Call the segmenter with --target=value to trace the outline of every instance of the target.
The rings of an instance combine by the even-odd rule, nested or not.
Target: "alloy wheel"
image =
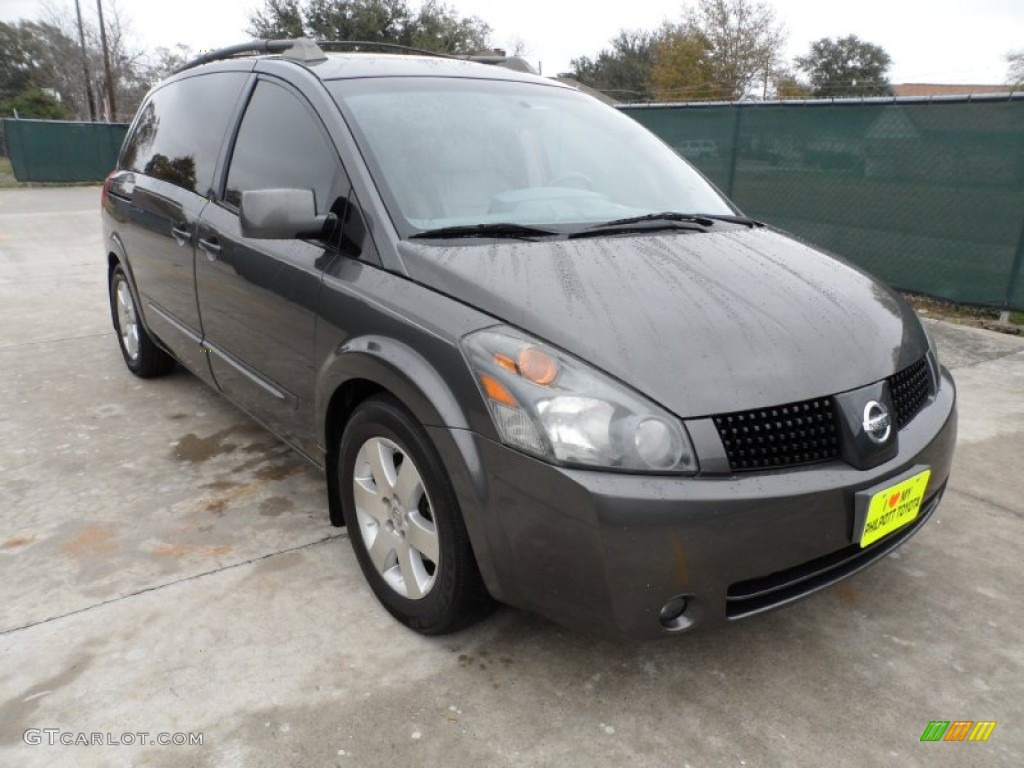
[[[116,290],[116,306],[119,330],[122,343],[129,359],[133,361],[137,359],[139,354],[139,327],[135,303],[126,281],[122,279],[118,282]]]
[[[409,455],[396,443],[384,437],[372,437],[365,441],[357,454],[353,475],[353,489],[359,532],[374,568],[391,588],[403,597],[414,600],[422,599],[430,592],[436,580],[440,555],[439,539],[430,501],[423,484],[421,474]]]

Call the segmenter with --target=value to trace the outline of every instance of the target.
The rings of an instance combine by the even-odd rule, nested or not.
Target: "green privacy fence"
[[[102,181],[114,167],[128,124],[92,123],[7,118],[3,120],[7,150],[16,180],[26,182],[77,182]]]
[[[732,104],[628,105],[621,108],[683,154],[750,215],[780,227],[848,259],[896,287],[964,303],[1024,310],[1024,94],[939,100],[881,99],[817,102],[756,102]]]

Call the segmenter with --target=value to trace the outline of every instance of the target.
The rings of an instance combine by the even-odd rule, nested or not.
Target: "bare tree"
[[[508,56],[526,57],[531,52],[525,40],[521,37],[517,36],[509,40],[505,47]]]
[[[130,23],[119,4],[114,0],[105,0],[104,19],[117,111],[112,117],[116,122],[130,120],[150,87],[187,59],[191,53],[187,46],[177,45],[173,49],[159,48],[147,54],[134,42]],[[39,35],[54,54],[50,63],[54,88],[60,95],[60,99],[78,119],[88,119],[88,94],[79,52],[69,52],[68,41],[76,41],[78,33],[73,11],[52,1],[42,4],[42,22],[37,24]],[[96,95],[105,94],[104,71],[99,30],[95,18],[85,15],[83,22],[88,69],[92,77],[91,88]]]
[[[1007,53],[1006,58],[1008,63],[1007,84],[1016,90],[1024,88],[1024,48],[1018,51]]]
[[[713,90],[726,99],[739,100],[751,94],[755,88],[762,93],[766,92],[772,73],[778,70],[786,34],[784,28],[776,19],[774,10],[766,3],[747,0],[701,0],[686,15],[684,27],[694,35],[702,36],[708,47],[706,61]]]

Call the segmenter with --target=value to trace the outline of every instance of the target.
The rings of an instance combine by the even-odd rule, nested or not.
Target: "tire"
[[[423,428],[408,411],[390,396],[374,396],[363,402],[353,414],[342,436],[338,461],[339,494],[349,538],[365,578],[381,604],[400,622],[422,634],[435,635],[453,632],[482,618],[493,604],[482,581],[452,486],[437,452]]]
[[[150,378],[165,375],[173,369],[175,364],[174,359],[166,352],[156,345],[142,324],[135,294],[123,268],[119,265],[112,270],[109,287],[109,296],[112,320],[121,352],[127,367],[134,374],[142,378]]]

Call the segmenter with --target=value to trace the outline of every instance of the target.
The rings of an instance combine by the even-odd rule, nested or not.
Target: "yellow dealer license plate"
[[[871,498],[866,519],[860,540],[860,547],[864,548],[914,520],[918,515],[931,473],[930,470],[925,470],[897,484],[875,493]]]

